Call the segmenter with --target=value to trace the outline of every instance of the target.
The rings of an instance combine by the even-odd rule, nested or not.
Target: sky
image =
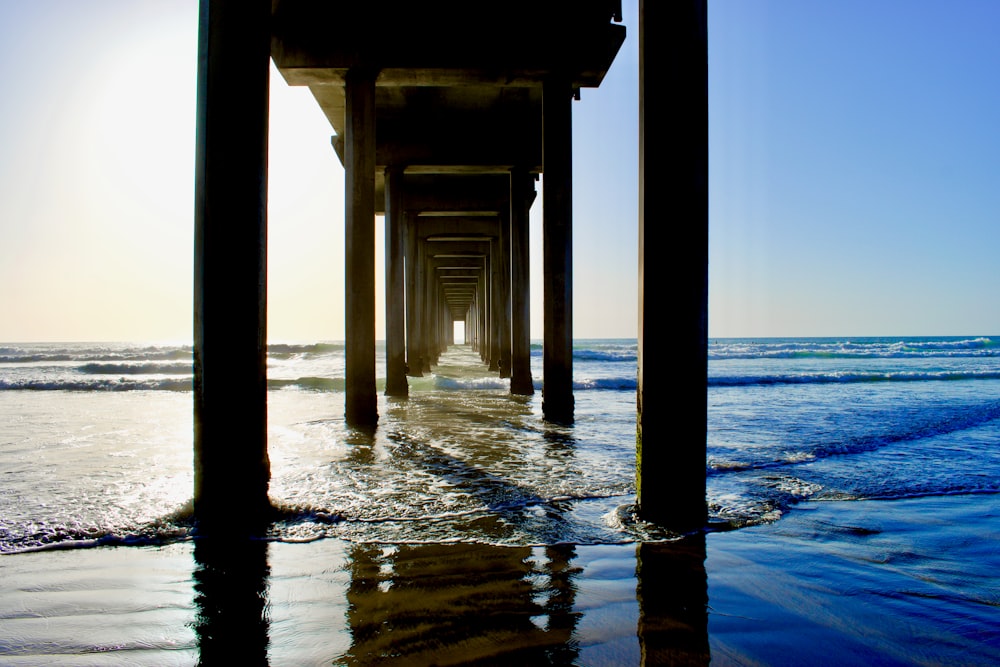
[[[709,336],[1000,335],[1000,168],[999,3],[989,0],[807,0],[714,0],[709,3],[710,256]],[[191,341],[192,305],[197,0],[0,0],[0,341]],[[273,342],[344,339],[344,172],[329,143],[332,130],[306,88],[289,87],[272,67],[269,152],[268,338]],[[623,0],[627,39],[600,88],[584,90],[574,105],[574,337],[635,337],[637,324],[638,0]],[[542,338],[541,191],[532,210],[532,338]],[[382,220],[376,220],[377,293],[381,293]],[[378,298],[376,335],[384,335],[382,298]],[[669,286],[663,286],[664,317],[669,317]]]

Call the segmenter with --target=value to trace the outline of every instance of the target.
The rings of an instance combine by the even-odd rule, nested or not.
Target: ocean
[[[351,428],[344,421],[344,346],[337,342],[271,344],[268,348],[268,438],[272,472],[270,499],[282,512],[267,536],[259,574],[251,578],[263,603],[249,616],[269,618],[257,650],[269,664],[368,664],[376,656],[424,655],[415,664],[508,661],[504,647],[517,646],[527,664],[637,664],[653,644],[635,625],[654,608],[652,579],[642,589],[641,552],[679,537],[634,517],[637,348],[635,339],[574,341],[575,424],[550,425],[541,418],[542,350],[532,344],[533,397],[510,396],[507,381],[489,373],[469,346],[452,346],[429,376],[409,379],[409,399],[379,397],[379,422],[375,432]],[[9,581],[0,615],[0,663],[33,664],[42,655],[78,664],[191,664],[211,651],[203,620],[210,615],[198,601],[206,566],[192,529],[192,374],[190,345],[114,343],[6,343],[0,347],[0,566],[32,581]],[[709,342],[707,494],[711,531],[702,541],[693,600],[697,656],[723,655],[712,629],[726,623],[712,603],[713,567],[705,571],[705,543],[788,530],[820,512],[891,512],[900,502],[960,505],[966,498],[989,511],[975,523],[988,548],[957,568],[975,568],[1000,561],[1000,337],[713,339]],[[127,554],[172,563],[172,592],[189,591],[154,608],[168,614],[156,639],[105,641],[76,637],[79,628],[50,629],[62,613],[37,597],[39,588],[80,589],[79,582],[54,584],[36,569],[59,558],[58,571],[84,572],[92,593],[95,553],[107,564]],[[952,649],[978,665],[1000,655],[997,571],[974,583],[954,583],[963,604],[955,613],[975,631]],[[403,583],[451,576],[467,597],[427,592],[467,606],[447,631],[371,602]],[[521,624],[480,626],[471,623],[494,604],[513,595],[530,612],[512,612]],[[308,630],[308,608],[325,589],[342,632]],[[281,562],[299,567],[322,554],[330,562],[310,588],[294,577],[281,579]],[[844,528],[851,544],[882,531],[857,525]],[[378,387],[384,385],[384,348],[377,348]],[[766,652],[728,648],[768,663]],[[669,404],[657,407],[665,422],[675,418]],[[397,597],[392,604],[405,611],[415,600]],[[37,618],[46,618],[48,630],[31,630]],[[471,605],[467,595],[485,595],[486,601]],[[488,635],[488,649],[470,640]]]

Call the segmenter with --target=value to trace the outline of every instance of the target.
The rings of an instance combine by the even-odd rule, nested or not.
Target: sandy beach
[[[206,542],[184,542],[158,547],[96,547],[4,555],[0,562],[0,663],[8,665],[216,665],[240,655],[243,664],[297,665],[348,664],[528,664],[625,665],[654,664],[774,665],[994,665],[1000,660],[1000,498],[993,494],[886,501],[806,503],[776,523],[696,538],[684,542],[593,546],[499,547],[463,543],[424,545],[353,544],[334,538],[305,543],[231,544],[219,549]]]

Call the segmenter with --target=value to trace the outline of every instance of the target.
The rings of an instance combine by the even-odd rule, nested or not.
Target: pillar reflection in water
[[[569,565],[575,556],[574,546],[530,547],[499,547],[479,544],[389,545],[358,544],[351,549],[351,582],[347,595],[352,647],[345,658],[348,664],[373,664],[394,656],[404,656],[414,664],[572,664],[579,654],[572,637],[580,615],[573,611],[576,587],[573,580],[580,570]]]
[[[639,606],[638,634],[643,665],[708,665],[710,661],[707,616],[707,577],[705,567],[706,549],[705,534],[699,533],[677,541],[640,543],[636,550],[637,595]]]
[[[267,605],[269,570],[267,555],[268,544],[261,540],[205,538],[196,541],[194,551],[195,563],[194,580],[196,612],[194,628],[198,641],[201,665],[237,664],[242,665],[268,665],[269,624]]]

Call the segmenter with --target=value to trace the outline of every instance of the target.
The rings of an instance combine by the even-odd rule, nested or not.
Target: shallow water
[[[630,503],[634,492],[634,391],[609,390],[579,391],[576,423],[572,428],[549,424],[540,418],[540,392],[530,397],[511,396],[505,381],[490,376],[470,347],[456,347],[444,355],[433,376],[412,379],[410,399],[379,398],[380,423],[374,433],[345,424],[343,391],[317,390],[298,381],[268,391],[269,449],[272,467],[271,498],[289,520],[275,525],[271,537],[293,541],[336,536],[356,541],[449,542],[457,539],[511,545],[632,542],[635,538],[611,522],[617,507]],[[0,549],[10,551],[70,540],[136,541],[172,539],[190,529],[183,512],[191,491],[191,393],[137,388],[116,391],[102,389],[0,390],[0,413],[17,416],[0,427],[0,464],[10,480],[0,497]],[[290,357],[279,361],[274,375],[290,380],[333,364],[324,357],[296,370]]]
[[[644,664],[993,665],[1000,659],[1000,541],[993,528],[1000,517],[996,496],[979,495],[882,501],[813,503],[778,522],[681,541],[619,545],[516,547],[475,544],[360,544],[332,538],[303,544],[257,541],[238,545],[188,541],[153,547],[106,547],[13,554],[0,559],[0,663],[12,665],[183,665],[225,663],[285,665],[466,664],[638,665]]]
[[[193,539],[188,509],[192,485],[190,350],[171,346],[8,345],[0,357],[0,580],[0,663],[11,664],[191,664],[216,653],[242,652],[252,662],[276,664],[367,664],[402,654],[419,663],[637,665],[642,656],[716,664],[779,664],[791,655],[829,664],[994,664],[1000,660],[998,601],[1000,562],[1000,358],[990,338],[899,341],[714,341],[709,366],[707,496],[712,517],[740,529],[684,541],[628,518],[634,498],[635,341],[578,341],[574,358],[575,425],[552,425],[541,419],[541,396],[514,397],[468,347],[453,347],[430,376],[411,379],[408,400],[379,398],[379,424],[374,433],[349,428],[344,420],[342,345],[273,345],[269,359],[269,441],[272,503],[286,510],[265,541],[229,546]],[[540,348],[532,356],[536,388],[540,388]]]
[[[342,344],[274,345],[270,347],[268,411],[272,502],[286,512],[270,537],[295,541],[335,536],[359,542],[446,542],[461,540],[508,545],[627,543],[665,535],[626,518],[634,497],[636,341],[577,341],[574,352],[576,424],[561,427],[541,419],[541,391],[529,397],[510,396],[508,382],[488,372],[470,346],[452,346],[431,375],[410,379],[409,399],[379,398],[379,426],[374,432],[349,428],[344,420]],[[988,338],[712,341],[709,361],[707,495],[712,520],[742,526],[777,520],[806,500],[915,497],[1000,492],[1000,349]],[[36,344],[0,347],[0,470],[6,479],[0,494],[0,552],[38,547],[66,541],[156,542],[189,534],[192,426],[190,376],[180,375],[191,349],[176,346]],[[541,388],[541,349],[533,347],[532,360],[536,387]],[[667,405],[662,419],[674,418]]]

